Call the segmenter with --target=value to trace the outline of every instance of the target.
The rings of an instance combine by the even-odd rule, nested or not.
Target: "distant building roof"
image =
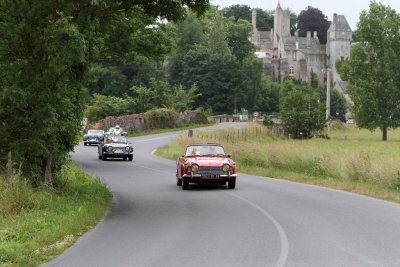
[[[335,31],[350,32],[352,31],[344,15],[340,15],[334,14],[333,17],[333,21],[330,26],[328,30],[329,31]]]

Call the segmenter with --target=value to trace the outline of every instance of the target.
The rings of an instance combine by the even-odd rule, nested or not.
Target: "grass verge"
[[[226,152],[231,154],[237,164],[239,172],[255,175],[263,176],[328,187],[348,191],[394,202],[400,203],[400,155],[397,150],[400,143],[400,130],[389,132],[389,141],[382,142],[380,132],[371,132],[359,129],[352,125],[345,125],[337,122],[329,133],[330,139],[291,140],[274,136],[264,127],[254,124],[243,130],[226,129],[214,132],[206,131],[196,134],[192,139],[184,135],[179,136],[168,145],[160,148],[156,151],[156,155],[175,160],[183,153],[186,146],[191,143],[201,143],[214,142],[221,143],[225,148]]]
[[[12,189],[8,189],[6,177],[0,177],[0,266],[35,266],[48,261],[52,259],[74,243],[81,235],[95,226],[104,215],[108,207],[112,196],[106,186],[86,174],[77,166],[70,162],[65,165],[55,178],[55,188],[44,185],[38,188],[33,188],[26,184],[18,177],[14,177],[15,182]]]

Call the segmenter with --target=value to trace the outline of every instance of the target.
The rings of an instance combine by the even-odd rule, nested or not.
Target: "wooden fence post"
[[[12,176],[12,154],[10,150],[8,153],[8,184],[10,189],[11,189],[13,185]]]

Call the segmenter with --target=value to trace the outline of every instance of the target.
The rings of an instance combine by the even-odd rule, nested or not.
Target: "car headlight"
[[[193,172],[197,172],[199,170],[199,166],[197,164],[193,164],[191,167],[191,171]]]
[[[222,170],[225,172],[227,172],[231,169],[230,168],[229,164],[225,164],[222,166]]]
[[[109,146],[108,148],[107,146],[107,151],[111,152],[113,148],[111,147],[113,146]]]

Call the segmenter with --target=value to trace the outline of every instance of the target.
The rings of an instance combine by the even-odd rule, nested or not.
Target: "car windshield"
[[[89,130],[88,133],[89,135],[98,134],[102,134],[105,132],[102,130]]]
[[[198,145],[194,146],[191,146],[187,147],[185,156],[193,156],[212,155],[225,155],[225,151],[224,151],[223,147],[214,145]]]
[[[108,136],[107,138],[106,136],[105,142],[108,143],[126,143],[128,142],[126,137],[122,136]]]

